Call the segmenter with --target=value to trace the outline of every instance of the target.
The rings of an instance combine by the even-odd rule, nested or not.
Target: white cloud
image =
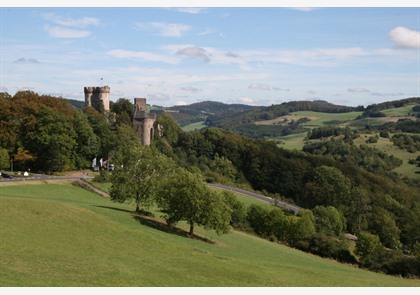
[[[308,12],[313,11],[318,9],[319,8],[309,7],[290,7],[289,9],[297,10],[299,11]]]
[[[255,103],[254,99],[251,98],[247,96],[241,96],[236,99],[236,103],[252,105],[255,105]]]
[[[78,18],[80,19],[67,18],[60,16],[54,13],[46,13],[48,14],[44,14],[43,18],[48,21],[52,22],[58,25],[64,26],[75,27],[82,27],[89,26],[93,25],[96,26],[100,24],[100,20],[96,18],[88,17]]]
[[[108,51],[107,54],[113,57],[121,59],[135,59],[149,61],[166,63],[171,64],[177,64],[179,61],[179,59],[173,56],[160,55],[158,54],[142,51],[132,51],[120,49],[116,49],[114,50]]]
[[[181,87],[181,90],[190,92],[195,93],[203,91],[201,90],[203,89],[193,87],[189,85],[190,86]]]
[[[371,91],[365,88],[348,88],[347,91],[353,93],[366,93]]]
[[[70,29],[62,27],[54,27],[46,26],[45,28],[50,36],[56,38],[66,38],[70,39],[75,38],[85,38],[90,36],[92,32],[82,30],[78,30]]]
[[[306,93],[313,95],[317,93],[317,92],[313,90],[310,90]]]
[[[420,32],[418,31],[411,30],[405,27],[400,26],[395,28],[389,32],[389,36],[397,48],[420,48]]]
[[[204,13],[206,12],[206,8],[195,8],[189,7],[191,8],[178,8],[178,11],[191,14],[197,14]]]
[[[137,29],[142,30],[156,30],[158,31],[160,35],[167,37],[180,37],[186,32],[190,30],[192,28],[188,25],[182,24],[167,23],[159,22],[151,22],[149,23],[136,23],[135,25]]]
[[[250,89],[261,90],[270,91],[271,89],[271,87],[266,84],[262,83],[254,83],[250,84],[248,88]]]
[[[185,56],[199,59],[203,60],[205,62],[209,62],[210,60],[211,54],[203,48],[201,47],[194,46],[190,47],[186,47],[181,49],[176,52],[177,55]]]

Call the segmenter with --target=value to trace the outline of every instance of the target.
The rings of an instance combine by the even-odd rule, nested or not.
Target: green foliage
[[[391,156],[377,149],[369,147],[366,145],[361,145],[359,147],[340,141],[335,140],[332,141],[312,143],[305,145],[303,149],[306,152],[317,155],[323,155],[331,157],[338,161],[349,164],[350,163],[361,167],[371,172],[378,172],[389,171],[401,165],[402,161],[392,155]],[[374,142],[377,138],[375,136]]]
[[[319,256],[331,258],[341,262],[355,264],[357,264],[357,261],[353,254],[349,250],[349,245],[348,241],[344,240],[339,240],[333,237],[326,235],[322,233],[315,233],[301,240],[296,243],[296,248],[306,252],[312,253]]]
[[[324,234],[330,236],[340,236],[343,234],[346,227],[346,220],[342,215],[335,207],[331,206],[323,207],[325,206],[316,206],[312,211],[315,217],[316,231]]]
[[[123,98],[119,98],[115,103],[111,103],[110,106],[110,111],[115,113],[116,115],[116,119],[117,125],[124,124],[129,125],[133,124],[132,123],[134,112],[134,108],[132,103],[127,99]]]
[[[306,184],[306,192],[305,198],[308,204],[316,205],[333,206],[337,208],[342,208],[346,201],[350,197],[351,187],[351,181],[338,169],[333,167],[321,166],[314,169],[311,181]]]
[[[90,125],[87,116],[81,112],[77,112],[74,118],[73,124],[73,128],[76,134],[77,139],[76,146],[74,153],[75,163],[76,168],[81,169],[89,167],[93,159],[98,155],[100,147],[100,139],[95,134],[93,129]]]
[[[243,230],[248,230],[249,226],[247,219],[247,211],[245,205],[240,201],[237,198],[233,193],[226,191],[222,191],[222,195],[225,201],[232,211],[230,225],[235,228],[237,228]]]
[[[289,245],[294,246],[301,240],[311,235],[315,232],[315,218],[311,211],[307,210],[303,210],[298,216],[289,216],[284,214],[284,212],[277,208],[269,210],[257,205],[251,205],[248,210],[247,219],[251,227],[257,235],[267,239],[280,241]]]
[[[198,225],[207,229],[211,229],[215,230],[217,234],[227,233],[229,230],[229,224],[231,220],[231,210],[218,192],[210,190],[206,185],[200,175],[191,173],[183,169],[177,169],[174,173],[162,180],[159,190],[158,205],[165,214],[164,217],[169,225],[176,225],[179,221],[184,220],[189,224],[190,228],[189,234],[194,235],[194,226]]]
[[[9,154],[7,150],[3,148],[0,148],[0,170],[2,169],[6,169],[6,170],[10,168],[10,159]]]
[[[377,143],[379,139],[378,135],[373,135],[375,136],[370,136],[366,141],[366,143]]]
[[[161,130],[161,131],[155,133],[157,137],[161,136],[167,140],[170,145],[173,145],[177,143],[179,137],[182,132],[182,130],[178,123],[177,123],[169,113],[164,113],[159,116],[158,116],[156,120],[156,124],[160,126]],[[158,134],[161,133],[161,135]]]
[[[112,184],[110,191],[111,200],[119,202],[129,202],[134,201],[136,205],[136,212],[140,212],[140,205],[147,208],[154,202],[159,179],[165,175],[172,167],[172,161],[152,147],[139,145],[135,143],[128,143],[117,151],[113,159],[115,165],[115,169],[111,180]]]
[[[110,176],[109,171],[105,170],[101,170],[98,176],[95,176],[93,180],[95,182],[102,183],[106,183],[110,182],[111,177]]]
[[[386,247],[396,250],[400,250],[402,247],[400,240],[399,233],[400,235],[400,230],[397,225],[393,214],[386,210],[382,208],[375,208],[372,213],[373,213],[371,218],[372,220],[370,227],[371,231],[379,236],[382,244]]]
[[[52,172],[61,171],[72,168],[72,155],[76,145],[76,135],[70,123],[65,116],[61,114],[48,109],[41,109],[36,115],[37,119],[35,124],[29,121],[26,121],[25,126],[26,131],[24,139],[25,141],[25,145],[34,153],[38,160],[36,163],[36,168],[46,172]]]
[[[359,256],[361,260],[363,260],[374,253],[381,250],[383,246],[382,245],[378,236],[370,233],[368,232],[360,232],[358,236],[358,240],[357,241],[355,250],[355,254]]]
[[[416,153],[414,152],[420,151],[420,135],[397,134],[396,134],[392,136],[392,139],[393,143],[401,149],[406,150],[411,153]]]

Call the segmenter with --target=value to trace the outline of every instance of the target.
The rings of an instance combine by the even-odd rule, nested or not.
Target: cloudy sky
[[[0,12],[0,90],[13,95],[18,90],[32,90],[40,94],[48,94],[84,101],[83,87],[109,85],[111,89],[111,100],[115,101],[119,98],[147,97],[148,103],[167,106],[209,100],[257,105],[271,105],[293,100],[320,99],[347,105],[362,105],[420,95],[420,8],[366,8],[311,8],[255,7],[149,8],[143,7],[45,8],[1,7]]]

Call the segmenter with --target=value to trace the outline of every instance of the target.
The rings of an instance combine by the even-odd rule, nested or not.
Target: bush
[[[103,183],[110,182],[110,175],[108,171],[106,170],[101,170],[99,175],[94,177],[93,181],[96,182]]]
[[[356,264],[357,261],[353,254],[349,251],[348,246],[348,242],[339,240],[335,238],[329,237],[327,235],[320,233],[316,233],[296,243],[295,247],[303,251],[307,252],[323,257],[331,258],[341,262]]]

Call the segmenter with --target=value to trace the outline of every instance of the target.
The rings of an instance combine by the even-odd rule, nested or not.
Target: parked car
[[[1,175],[3,178],[9,178],[10,179],[14,177],[6,173],[2,172]]]

